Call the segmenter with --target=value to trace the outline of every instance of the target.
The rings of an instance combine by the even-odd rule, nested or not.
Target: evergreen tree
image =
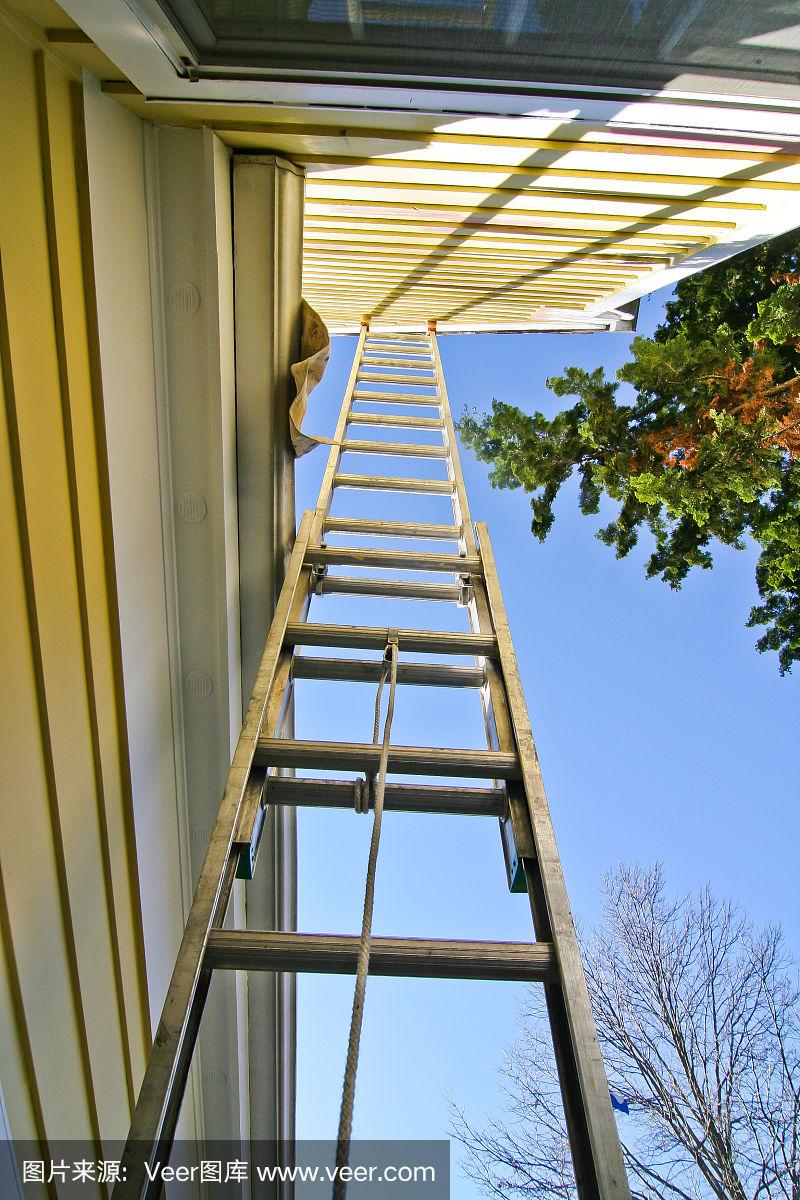
[[[645,571],[678,589],[692,567],[711,568],[714,542],[742,549],[750,537],[761,547],[755,575],[761,602],[751,610],[748,625],[765,627],[756,648],[777,651],[782,675],[800,658],[800,240],[795,232],[681,282],[653,339],[638,337],[632,341],[632,360],[617,372],[617,382],[607,379],[601,367],[591,372],[573,367],[546,383],[557,397],[575,397],[577,401],[551,418],[494,400],[490,414],[467,412],[458,424],[462,438],[490,468],[493,486],[524,489],[531,497],[533,535],[543,542],[554,521],[554,503],[563,484],[576,472],[580,480],[579,503],[583,514],[597,514],[603,495],[618,503],[617,517],[596,535],[622,558],[633,549],[643,528],[651,531],[655,544]],[[618,402],[619,381],[633,385],[634,403]]]

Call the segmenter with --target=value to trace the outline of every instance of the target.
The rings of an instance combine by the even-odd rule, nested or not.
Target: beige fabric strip
[[[296,457],[304,455],[321,444],[333,445],[332,439],[310,435],[302,432],[302,425],[307,412],[309,395],[322,379],[330,357],[331,344],[329,331],[319,314],[303,299],[301,303],[301,359],[290,367],[296,385],[297,393],[290,406],[289,413],[291,439]]]

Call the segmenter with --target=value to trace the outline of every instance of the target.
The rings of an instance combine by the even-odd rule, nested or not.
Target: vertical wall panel
[[[240,671],[235,422],[229,156],[214,135],[202,130],[157,128],[147,132],[148,160],[151,169],[150,212],[155,269],[153,275],[154,307],[163,311],[163,371],[159,376],[160,405],[167,417],[163,445],[168,456],[177,584],[177,632],[179,644],[192,882],[197,880],[219,806],[242,717]],[[199,1047],[205,1133],[211,1138],[237,1138],[249,1135],[247,1064],[238,1051],[246,1032],[239,1018],[246,978],[224,973],[214,977],[200,1030]],[[234,909],[238,909],[242,884],[236,883]]]
[[[80,82],[47,53],[43,38],[0,21],[0,137],[8,164],[0,199],[2,385],[5,405],[0,431],[0,507],[2,511],[2,803],[0,807],[0,866],[3,884],[1,1041],[16,1052],[3,1067],[2,1083],[10,1129],[15,1136],[40,1136],[112,1138],[124,1133],[146,1050],[138,902],[131,875],[129,768],[121,728],[121,685],[114,647],[114,603],[108,584],[114,573],[103,528],[107,513],[96,385],[90,368],[93,319],[87,317],[87,262],[92,262],[80,210]]]
[[[102,92],[96,79],[84,77],[87,166],[102,385],[121,654],[135,827],[151,1025],[157,1026],[191,898],[180,657],[173,533],[173,500],[169,464],[169,435],[166,397],[157,393],[156,379],[161,377],[162,309],[152,304],[151,275],[157,271],[158,252],[148,225],[148,202],[156,229],[159,215],[146,169],[143,124]],[[191,1139],[202,1126],[202,1108],[194,1070],[190,1078],[190,1102],[184,1106],[178,1136]]]
[[[13,476],[18,473],[15,405],[8,357],[2,362],[5,418],[0,427],[0,545],[3,561],[0,650],[3,666],[0,717],[3,744],[0,759],[0,860],[7,917],[3,930],[6,969],[13,972],[4,985],[17,1004],[4,1012],[5,1019],[15,1018],[12,1027],[2,1029],[2,1044],[19,1046],[24,1027],[29,1033],[33,1049],[29,1085],[40,1098],[46,1124],[55,1136],[73,1131],[89,1132],[91,1125],[80,1048],[79,1019],[71,985],[69,957],[64,938],[58,868],[51,829],[48,768],[42,736],[37,688],[35,630],[30,630],[25,559],[27,553],[24,511],[18,512]],[[4,1070],[4,1089],[13,1131],[21,1120],[27,1133],[30,1129],[24,1094],[18,1094]],[[65,1076],[72,1082],[68,1093],[59,1081]]]
[[[162,491],[156,399],[142,123],[101,93],[98,83],[87,78],[84,92],[90,204],[100,353],[125,702],[138,859],[144,884],[141,897],[153,1029],[157,1023],[183,928],[183,891],[178,823],[178,797],[183,795],[181,717],[172,704],[173,665],[169,631],[169,555],[162,536]]]
[[[97,352],[93,302],[91,242],[88,233],[88,200],[83,160],[79,166],[81,200],[75,185],[75,154],[83,158],[83,113],[81,88],[45,62],[48,103],[49,143],[67,383],[63,393],[66,436],[69,443],[85,659],[92,724],[98,823],[101,836],[103,877],[113,952],[113,964],[121,1031],[131,1030],[122,1042],[128,1099],[134,1100],[136,1082],[141,1075],[150,1036],[142,942],[140,902],[132,819],[127,734],[119,666],[119,643],[108,496],[103,400],[96,364]]]
[[[236,362],[239,488],[240,583],[243,693],[249,698],[294,534],[293,459],[288,429],[288,408],[292,394],[291,363],[299,357],[299,320],[301,288],[304,173],[299,167],[273,155],[241,155],[234,158],[234,207]],[[292,975],[252,974],[249,981],[251,1028],[267,1018],[276,1036],[250,1042],[250,1104],[254,1127],[280,1139],[294,1136],[295,985]],[[247,887],[247,923],[250,928],[292,929],[296,927],[296,814],[290,809],[267,808],[257,877]],[[276,530],[271,544],[264,539],[264,529]]]

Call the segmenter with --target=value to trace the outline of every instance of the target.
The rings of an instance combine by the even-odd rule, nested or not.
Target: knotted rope
[[[374,820],[369,851],[354,995],[340,1112],[336,1160],[337,1171],[333,1187],[333,1200],[345,1200],[347,1185],[341,1177],[341,1168],[348,1166],[349,1160],[356,1078],[371,944],[376,870],[380,837],[391,728],[393,718],[398,662],[398,640],[396,632],[390,630],[376,699],[373,744],[379,743],[381,699],[384,685],[389,675],[389,691],[378,772],[372,779],[357,779],[355,785],[355,811],[364,812],[369,810],[370,792],[374,800]]]

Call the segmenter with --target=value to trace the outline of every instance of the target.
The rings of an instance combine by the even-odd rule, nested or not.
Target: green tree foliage
[[[749,626],[765,626],[757,649],[777,651],[782,674],[800,658],[800,243],[795,233],[681,282],[654,337],[633,339],[632,360],[617,372],[617,381],[607,379],[601,367],[591,372],[572,367],[546,383],[558,398],[575,397],[575,402],[551,418],[494,400],[489,414],[466,413],[458,424],[462,438],[490,468],[493,486],[522,489],[531,496],[533,535],[543,542],[554,522],[554,504],[563,484],[577,473],[581,512],[596,515],[604,496],[618,503],[617,516],[596,535],[622,558],[634,548],[643,529],[651,533],[655,544],[645,571],[678,589],[692,567],[711,568],[715,542],[742,550],[750,537],[761,547],[756,572],[760,601],[750,612]],[[635,399],[629,404],[618,399],[620,383],[631,384]]]

